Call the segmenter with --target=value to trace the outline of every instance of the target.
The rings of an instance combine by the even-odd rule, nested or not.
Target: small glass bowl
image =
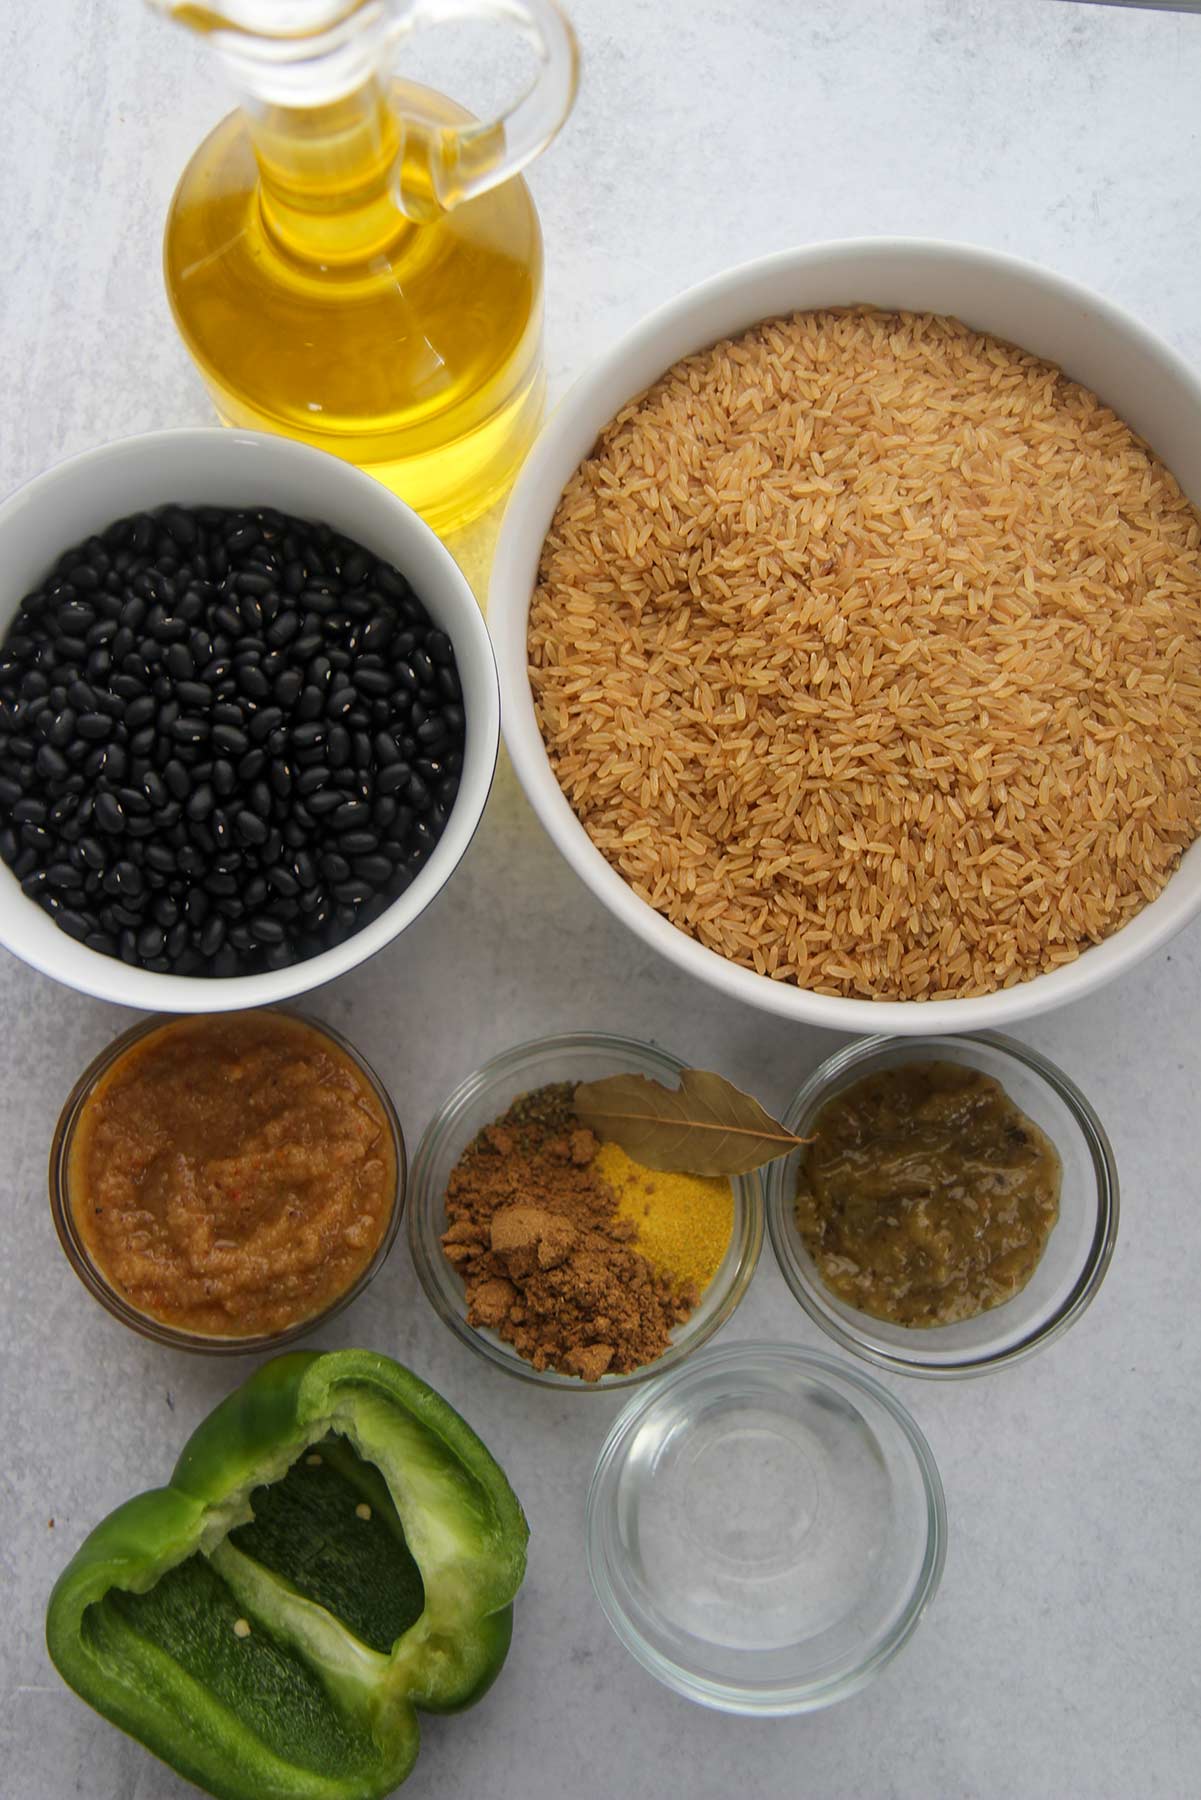
[[[279,1332],[236,1337],[200,1334],[176,1327],[135,1309],[97,1267],[78,1230],[70,1197],[69,1166],[74,1133],[87,1101],[99,1081],[126,1050],[149,1035],[194,1015],[151,1016],[123,1033],[92,1061],[77,1081],[61,1113],[52,1140],[49,1167],[49,1193],[52,1216],[63,1249],[80,1280],[111,1315],[141,1335],[172,1348],[203,1354],[242,1355],[284,1346],[322,1326],[362,1293],[384,1262],[394,1242],[404,1208],[407,1178],[406,1153],[401,1126],[388,1092],[371,1066],[341,1034],[324,1022],[288,1009],[284,1016],[298,1020],[329,1040],[353,1063],[373,1089],[392,1134],[396,1171],[396,1184],[387,1226],[374,1256],[357,1279],[325,1307]]]
[[[731,1713],[781,1715],[813,1711],[849,1696],[879,1672],[909,1638],[938,1587],[945,1555],[946,1513],[940,1478],[926,1441],[906,1411],[874,1379],[824,1354],[772,1343],[738,1343],[705,1351],[631,1400],[617,1417],[598,1460],[585,1505],[589,1573],[602,1608],[622,1644],[658,1680],[696,1702]]]
[[[1045,1132],[1063,1163],[1060,1211],[1041,1260],[1026,1286],[1009,1300],[971,1319],[935,1328],[894,1325],[847,1305],[824,1284],[802,1239],[794,1214],[799,1150],[772,1165],[767,1178],[767,1224],[782,1273],[793,1294],[809,1315],[841,1346],[882,1368],[921,1377],[948,1378],[974,1376],[1023,1359],[1061,1335],[1082,1315],[1100,1287],[1112,1257],[1118,1227],[1119,1185],[1113,1152],[1095,1111],[1068,1077],[1042,1055],[1008,1037],[985,1032],[971,1036],[876,1037],[855,1042],[826,1060],[795,1095],[782,1120],[797,1136],[808,1136],[817,1114],[832,1097],[877,1070],[924,1062],[952,1062],[981,1072],[999,1081],[1012,1102]]]
[[[671,1345],[659,1358],[630,1372],[607,1374],[592,1382],[553,1370],[538,1371],[493,1331],[468,1324],[464,1282],[443,1253],[440,1240],[446,1228],[444,1196],[452,1169],[476,1134],[501,1116],[519,1095],[559,1081],[583,1082],[621,1073],[639,1073],[674,1087],[687,1064],[663,1049],[618,1035],[578,1033],[554,1036],[517,1046],[489,1062],[456,1089],[424,1133],[414,1159],[408,1231],[413,1261],[426,1294],[444,1322],[487,1361],[522,1379],[563,1390],[609,1391],[638,1383],[673,1367],[711,1337],[730,1317],[748,1288],[763,1241],[763,1206],[758,1174],[732,1179],[734,1218],[731,1239],[723,1261],[691,1316],[673,1331]]]

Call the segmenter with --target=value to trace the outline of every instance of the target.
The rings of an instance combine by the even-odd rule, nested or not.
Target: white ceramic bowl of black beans
[[[152,1011],[211,1011],[270,1004],[312,989],[368,959],[407,928],[449,879],[470,843],[490,790],[499,744],[499,688],[488,633],[471,589],[450,554],[412,509],[353,466],[289,440],[235,430],[162,431],[79,454],[30,482],[0,507],[0,942],[33,967],[83,992]]]

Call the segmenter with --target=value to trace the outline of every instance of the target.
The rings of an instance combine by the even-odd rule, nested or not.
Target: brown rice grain
[[[685,932],[739,964],[822,993],[917,1000],[985,993],[1059,966],[1116,930],[1159,893],[1201,827],[1201,518],[1155,455],[1097,397],[1039,359],[946,317],[847,308],[776,319],[682,361],[616,417],[565,489],[545,544],[529,622],[529,667],[538,720],[557,779],[593,842],[639,895]]]

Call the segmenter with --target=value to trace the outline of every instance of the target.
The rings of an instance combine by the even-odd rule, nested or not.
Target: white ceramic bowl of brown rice
[[[544,429],[509,500],[494,565],[487,615],[500,667],[504,736],[520,782],[551,838],[589,888],[646,943],[724,993],[796,1020],[852,1032],[966,1031],[999,1026],[1085,995],[1165,943],[1201,906],[1201,379],[1173,350],[1123,311],[1062,277],[994,251],[921,240],[859,240],[784,252],[719,276],[658,310],[579,380]]]

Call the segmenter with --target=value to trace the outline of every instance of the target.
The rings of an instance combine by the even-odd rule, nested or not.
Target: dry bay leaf
[[[580,1121],[599,1137],[617,1143],[629,1156],[650,1169],[712,1177],[745,1174],[804,1143],[771,1117],[756,1100],[713,1071],[684,1070],[677,1091],[640,1074],[614,1076],[578,1085],[573,1099]]]

